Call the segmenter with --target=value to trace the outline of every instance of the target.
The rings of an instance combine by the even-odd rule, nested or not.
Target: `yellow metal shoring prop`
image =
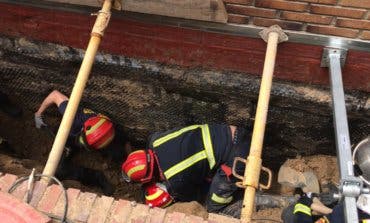
[[[261,156],[266,122],[269,103],[270,94],[277,50],[277,44],[288,40],[287,36],[279,26],[275,25],[260,32],[260,36],[267,42],[267,46],[265,59],[261,83],[257,107],[252,137],[250,150],[245,169],[243,184],[246,187],[244,196],[243,205],[241,212],[241,222],[251,222],[253,210],[254,210],[255,192],[258,187],[261,168],[262,166],[262,161]]]
[[[65,144],[67,140],[72,124],[84,90],[87,81],[100,43],[110,19],[112,4],[112,0],[105,0],[103,4],[102,9],[97,13],[97,17],[91,33],[91,37],[86,50],[85,55],[83,60],[79,71],[73,88],[64,114],[60,125],[53,144],[52,148],[49,154],[48,160],[43,171],[44,175],[54,176],[63,152]]]

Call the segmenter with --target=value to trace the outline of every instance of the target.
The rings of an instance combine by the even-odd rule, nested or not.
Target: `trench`
[[[141,148],[145,146],[147,137],[154,132],[197,123],[226,123],[252,130],[260,79],[251,75],[236,72],[180,67],[143,60],[101,53],[97,57],[92,73],[82,99],[82,105],[107,115],[116,123],[118,128],[125,133],[134,148]],[[69,96],[77,72],[83,56],[82,50],[54,44],[33,41],[22,38],[11,38],[0,35],[0,90],[8,95],[12,102],[23,109],[22,117],[12,118],[0,112],[0,136],[6,140],[12,149],[10,152],[3,148],[0,152],[0,171],[21,175],[29,174],[30,170],[35,167],[41,173],[54,139],[47,131],[36,129],[34,125],[33,114],[46,95],[53,89],[57,89]],[[273,86],[264,144],[263,165],[269,167],[276,174],[281,164],[291,157],[319,155],[335,155],[334,135],[330,103],[331,99],[330,92],[326,87],[280,81],[276,80]],[[120,164],[100,154],[81,150],[73,158],[73,162],[83,166],[103,171],[106,176],[115,188],[113,197],[139,201],[141,197],[140,186],[122,182],[120,174]],[[370,102],[368,93],[357,91],[345,92],[352,144],[370,134]],[[49,108],[45,114],[45,118],[51,129],[56,130],[61,117],[55,108]],[[101,189],[95,186],[86,186],[76,181],[66,180],[62,182],[67,186],[102,194]],[[275,181],[271,193],[279,193],[279,186]]]

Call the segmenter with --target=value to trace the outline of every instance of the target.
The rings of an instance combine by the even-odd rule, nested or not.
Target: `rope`
[[[51,176],[40,174],[36,174],[33,176],[38,178],[45,177],[54,180],[62,189],[64,193],[64,210],[62,218],[53,214],[42,212],[43,213],[50,217],[54,219],[60,220],[63,223],[69,223],[66,218],[67,218],[68,204],[68,197],[67,192],[63,185],[58,179],[53,176]],[[30,178],[30,176],[24,176],[26,177],[22,177],[15,181],[10,188],[9,187],[8,193],[12,193],[19,185]]]

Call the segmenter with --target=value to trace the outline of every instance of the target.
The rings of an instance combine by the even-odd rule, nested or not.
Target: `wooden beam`
[[[165,16],[182,18],[223,23],[226,23],[228,16],[224,4],[222,0],[155,0],[122,0],[122,9],[128,11],[150,14],[162,15]],[[84,5],[96,7],[100,7],[100,3],[96,0],[47,0],[50,2],[55,2],[79,5]]]
[[[211,21],[216,22],[227,23],[227,13],[224,4],[222,0],[181,0],[183,1],[175,0],[123,0],[123,9],[129,11],[145,13],[150,14],[155,14],[173,17],[177,17],[198,20]]]

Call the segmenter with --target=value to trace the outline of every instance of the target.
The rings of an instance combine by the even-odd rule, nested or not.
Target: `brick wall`
[[[259,26],[270,26],[274,24],[278,24],[284,29],[302,31],[306,31],[312,33],[338,36],[352,38],[357,38],[365,40],[370,40],[370,0],[224,0],[229,16],[228,23],[249,24]]]
[[[166,209],[152,208],[142,204],[137,204],[124,199],[115,200],[111,197],[102,196],[100,197],[93,193],[85,192],[72,188],[67,189],[68,203],[67,219],[71,222],[82,223],[183,223],[240,223],[240,220],[237,219],[210,213],[207,219],[192,215],[176,212],[169,213]],[[14,222],[43,223],[50,222],[41,212],[55,215],[61,217],[63,213],[65,200],[60,187],[55,184],[48,186],[38,181],[35,184],[30,202],[30,206],[26,206],[16,202],[14,198],[23,201],[27,191],[27,181],[23,182],[11,193],[14,197],[5,195],[13,183],[17,180],[17,176],[10,174],[6,174],[0,173],[0,217],[2,217],[2,222]]]

